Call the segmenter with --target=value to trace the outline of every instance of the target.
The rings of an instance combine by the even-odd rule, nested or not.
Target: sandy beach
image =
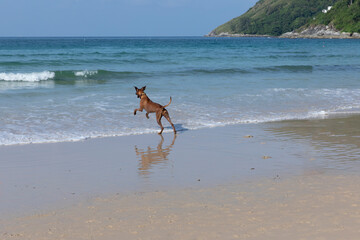
[[[326,119],[280,122],[261,124],[247,124],[180,132],[175,139],[172,134],[164,134],[163,138],[154,134],[94,139],[78,142],[21,145],[0,147],[0,227],[0,239],[206,239],[360,239],[360,191],[358,187],[360,150],[359,116],[354,115]]]

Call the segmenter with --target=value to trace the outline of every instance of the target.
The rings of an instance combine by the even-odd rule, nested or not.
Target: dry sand
[[[1,239],[32,239],[36,240],[49,239],[189,239],[360,239],[360,189],[358,185],[360,178],[356,176],[325,176],[313,175],[288,179],[277,179],[265,180],[243,184],[231,184],[211,188],[189,189],[107,196],[79,203],[74,206],[41,213],[2,221]]]
[[[79,240],[84,239],[248,239],[360,239],[360,191],[359,184],[360,151],[359,116],[352,116],[343,118],[236,126],[183,132],[175,139],[168,133],[163,139],[155,135],[148,135],[101,139],[79,142],[0,147],[0,240],[27,239],[31,240],[54,239]]]

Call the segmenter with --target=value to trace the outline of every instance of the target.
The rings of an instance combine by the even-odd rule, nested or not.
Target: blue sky
[[[244,13],[258,1],[256,0],[0,0],[0,36],[202,36],[221,24]]]

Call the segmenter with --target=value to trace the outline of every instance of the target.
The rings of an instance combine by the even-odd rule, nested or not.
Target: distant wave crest
[[[15,81],[34,82],[43,81],[47,80],[52,79],[55,77],[55,72],[45,71],[41,72],[23,73],[0,73],[0,81]]]
[[[314,67],[310,65],[281,65],[279,66],[260,67],[254,69],[263,72],[312,72]]]
[[[97,70],[93,71],[85,70],[83,71],[78,71],[74,72],[75,76],[79,76],[84,77],[91,76],[99,73],[98,72]]]
[[[81,79],[81,80],[86,79],[97,80],[116,79],[135,78],[141,76],[150,76],[152,75],[143,72],[121,71],[120,72],[104,70],[72,70],[58,71],[46,70],[48,71],[36,72],[24,73],[0,72],[0,81],[15,82],[37,82],[49,80],[64,84],[69,83]]]

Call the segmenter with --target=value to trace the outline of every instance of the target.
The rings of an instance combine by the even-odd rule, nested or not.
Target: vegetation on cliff
[[[337,29],[350,32],[360,32],[360,0],[260,0],[244,14],[239,17],[235,18],[213,30],[210,35],[217,35],[221,33],[238,34],[246,34],[267,35],[278,36],[286,32],[289,32],[310,24],[325,24],[323,25],[333,24]],[[327,9],[328,6],[334,6],[329,12],[325,13],[320,12],[324,9]]]
[[[360,33],[360,0],[340,0],[336,2],[336,3],[330,11],[326,13],[322,13],[322,12],[315,16],[315,17],[308,25],[332,25],[338,30],[345,32],[349,32],[351,33],[356,32]]]

